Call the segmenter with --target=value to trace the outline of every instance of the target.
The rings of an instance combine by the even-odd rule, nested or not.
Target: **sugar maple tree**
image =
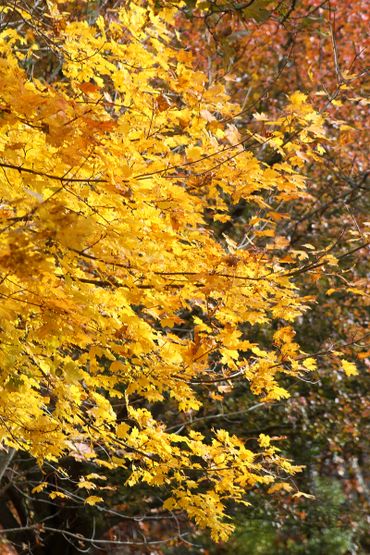
[[[52,500],[69,498],[58,479],[67,479],[66,457],[81,462],[81,474],[74,487],[88,505],[103,504],[110,486],[98,486],[110,471],[120,471],[127,486],[148,485],[161,495],[163,511],[184,512],[201,528],[209,528],[214,541],[225,540],[234,528],[227,520],[228,502],[246,503],[248,489],[265,484],[271,493],[287,486],[281,478],[301,469],[283,457],[269,436],[259,435],[254,451],[230,431],[215,427],[205,435],[191,428],[193,416],[210,397],[215,402],[233,394],[233,381],[241,379],[264,404],[290,396],[279,382],[279,375],[298,377],[317,366],[294,340],[293,322],[306,311],[308,298],[301,295],[291,279],[307,270],[337,265],[329,248],[322,249],[306,264],[300,250],[278,255],[273,246],[282,204],[305,201],[304,164],[317,162],[321,143],[326,141],[323,112],[316,111],[303,93],[292,91],[281,114],[269,122],[273,129],[268,135],[241,131],[232,123],[242,107],[230,99],[223,84],[196,67],[196,58],[185,49],[176,27],[178,9],[164,3],[134,1],[89,21],[79,2],[45,3],[43,17],[36,17],[23,1],[3,7],[6,24],[0,35],[0,102],[1,232],[0,236],[1,360],[0,438],[9,455],[11,449],[29,453],[42,466],[51,463],[55,470],[54,487],[47,478],[34,486],[33,493],[46,492]],[[244,228],[264,242],[257,248],[247,241],[238,245],[217,227],[231,221],[233,207],[243,201],[249,209]],[[256,329],[273,335],[268,346],[253,339]],[[278,153],[277,160],[256,157],[255,148]],[[353,362],[342,362],[347,375],[357,372]],[[48,68],[45,52],[53,56],[56,67]],[[84,472],[82,463],[87,463],[94,471]],[[40,532],[49,530],[43,522]]]

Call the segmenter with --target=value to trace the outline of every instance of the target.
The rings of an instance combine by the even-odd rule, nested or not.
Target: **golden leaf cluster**
[[[278,383],[278,374],[296,375],[315,366],[311,360],[301,366],[291,324],[306,309],[285,267],[266,252],[240,247],[226,238],[216,238],[213,223],[229,220],[229,207],[243,199],[251,206],[252,217],[245,227],[272,238],[278,214],[272,210],[270,220],[259,220],[256,208],[268,208],[273,199],[284,203],[301,195],[305,182],[299,173],[312,141],[323,135],[323,122],[300,92],[292,95],[283,120],[274,122],[269,145],[280,152],[283,160],[272,167],[259,161],[248,146],[265,141],[260,137],[243,136],[229,121],[241,108],[231,102],[222,84],[210,82],[205,74],[197,70],[190,54],[178,45],[173,8],[156,9],[151,2],[131,2],[112,16],[91,23],[70,19],[53,2],[50,13],[55,25],[47,36],[62,59],[58,77],[49,83],[27,73],[27,60],[38,53],[38,35],[21,36],[13,29],[5,29],[0,36],[0,275],[1,319],[0,442],[30,453],[41,464],[68,455],[104,468],[128,470],[127,486],[143,483],[169,491],[163,508],[184,511],[201,527],[209,527],[215,540],[226,538],[233,527],[225,521],[225,504],[228,499],[243,502],[247,490],[257,484],[271,484],[280,473],[293,473],[298,470],[282,457],[266,436],[260,439],[258,453],[247,449],[241,440],[218,428],[209,439],[188,428],[175,434],[168,429],[167,407],[176,408],[179,419],[200,409],[209,384],[232,385],[235,375],[250,384],[251,391],[267,402],[289,396]],[[277,329],[269,350],[250,340],[247,331],[253,327],[270,328]],[[103,496],[93,478],[84,477],[78,487],[100,493],[86,497],[86,504],[101,503]],[[162,404],[161,416],[153,417],[150,406]],[[222,395],[229,395],[232,387],[218,388]],[[289,141],[284,140],[287,132],[294,132]]]

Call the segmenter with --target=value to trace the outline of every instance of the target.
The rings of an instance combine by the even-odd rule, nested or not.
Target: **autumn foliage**
[[[269,495],[285,490],[303,496],[288,480],[302,468],[282,454],[279,438],[259,433],[248,443],[233,430],[213,423],[202,434],[193,423],[204,406],[217,406],[233,398],[235,384],[248,389],[259,403],[268,404],[289,398],[289,383],[309,377],[317,368],[317,356],[295,341],[295,326],[314,303],[316,293],[296,282],[304,275],[337,275],[339,262],[367,241],[362,233],[348,248],[333,254],[334,241],[320,245],[289,245],[282,228],[290,205],[300,209],[313,198],[306,188],[306,175],[323,167],[322,157],[330,146],[331,106],[336,94],[318,106],[294,83],[280,105],[272,107],[270,114],[251,110],[252,125],[238,125],[245,113],[233,81],[221,72],[216,79],[183,41],[189,21],[176,5],[136,0],[102,12],[96,19],[87,17],[83,2],[47,2],[41,15],[31,16],[22,1],[2,8],[8,23],[0,34],[0,176],[1,197],[0,271],[1,321],[0,440],[4,450],[30,454],[43,470],[52,464],[54,479],[47,472],[35,482],[31,492],[65,504],[74,495],[62,485],[70,477],[69,460],[78,466],[75,491],[81,503],[106,507],[118,486],[109,481],[113,473],[125,487],[153,492],[142,499],[142,512],[185,515],[200,529],[208,528],[214,541],[226,540],[234,528],[228,517],[232,503],[249,504],[248,491],[257,488]],[[358,374],[355,363],[338,344],[329,363],[349,376]],[[243,203],[243,222],[231,234],[235,207]],[[349,133],[345,122],[339,122],[340,133]],[[346,73],[339,87],[352,77]]]

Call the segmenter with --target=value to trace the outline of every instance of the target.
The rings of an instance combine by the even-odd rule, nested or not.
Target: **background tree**
[[[310,197],[285,207],[287,218],[278,225],[280,254],[293,246],[301,250],[301,257],[308,256],[312,247],[335,245],[332,251],[341,261],[342,271],[324,275],[315,269],[297,276],[300,289],[316,296],[316,303],[303,317],[296,328],[298,341],[310,352],[319,352],[319,373],[312,384],[296,383],[296,398],[269,412],[269,425],[280,431],[281,422],[289,421],[288,430],[283,431],[292,441],[288,450],[296,457],[304,453],[307,469],[302,477],[307,485],[311,482],[312,493],[318,495],[314,475],[333,479],[333,491],[341,483],[341,495],[345,494],[345,502],[341,506],[339,526],[347,528],[352,550],[368,550],[364,530],[366,509],[369,497],[364,478],[368,464],[366,457],[367,418],[366,399],[368,383],[365,375],[348,383],[333,368],[333,356],[327,357],[336,344],[345,344],[349,356],[354,354],[368,366],[368,250],[367,227],[369,196],[367,161],[368,153],[367,129],[368,123],[366,92],[366,29],[369,20],[366,7],[360,2],[353,4],[338,2],[311,3],[297,2],[287,6],[269,4],[269,13],[252,20],[236,9],[224,10],[221,15],[211,14],[212,4],[205,13],[209,29],[208,36],[201,33],[204,15],[198,13],[192,18],[189,11],[182,21],[189,34],[189,48],[196,48],[198,59],[216,80],[224,75],[232,94],[245,106],[237,125],[240,130],[254,127],[253,113],[279,114],[287,92],[293,87],[303,90],[319,110],[325,109],[328,115],[326,131],[329,141],[324,145],[323,164],[316,161],[305,169]],[[305,543],[299,548],[302,539],[312,534],[315,503],[308,503],[313,516],[305,526],[306,507],[301,520],[297,510],[295,517],[298,533],[295,546],[283,542],[281,548],[284,553],[298,549],[312,549]],[[275,507],[272,518],[274,546],[284,535],[290,542],[291,524],[290,514],[286,512],[278,518]],[[235,216],[225,231],[240,239],[244,236],[245,206],[239,205],[234,208]],[[248,532],[256,526],[251,515],[244,515]],[[262,524],[260,538],[263,546],[262,536],[271,524],[265,520]],[[267,545],[260,552],[271,553],[271,544]],[[269,157],[272,153],[260,151],[259,156]],[[262,132],[268,135],[272,129],[267,125]],[[258,245],[261,239],[254,235],[253,242]],[[343,552],[347,552],[349,546],[344,542]],[[246,541],[243,534],[239,548]],[[349,257],[343,255],[353,249]]]

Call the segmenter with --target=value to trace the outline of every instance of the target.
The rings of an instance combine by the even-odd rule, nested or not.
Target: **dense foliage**
[[[1,198],[0,270],[1,320],[0,474],[7,503],[0,511],[0,524],[19,553],[130,552],[201,550],[210,540],[200,535],[205,529],[217,546],[213,552],[268,553],[344,553],[360,548],[365,500],[363,427],[366,414],[364,371],[369,362],[368,323],[366,157],[363,53],[354,36],[354,55],[348,37],[350,17],[365,27],[364,14],[349,7],[257,1],[241,4],[218,2],[40,2],[33,4],[21,0],[3,5],[0,41],[0,176]]]

